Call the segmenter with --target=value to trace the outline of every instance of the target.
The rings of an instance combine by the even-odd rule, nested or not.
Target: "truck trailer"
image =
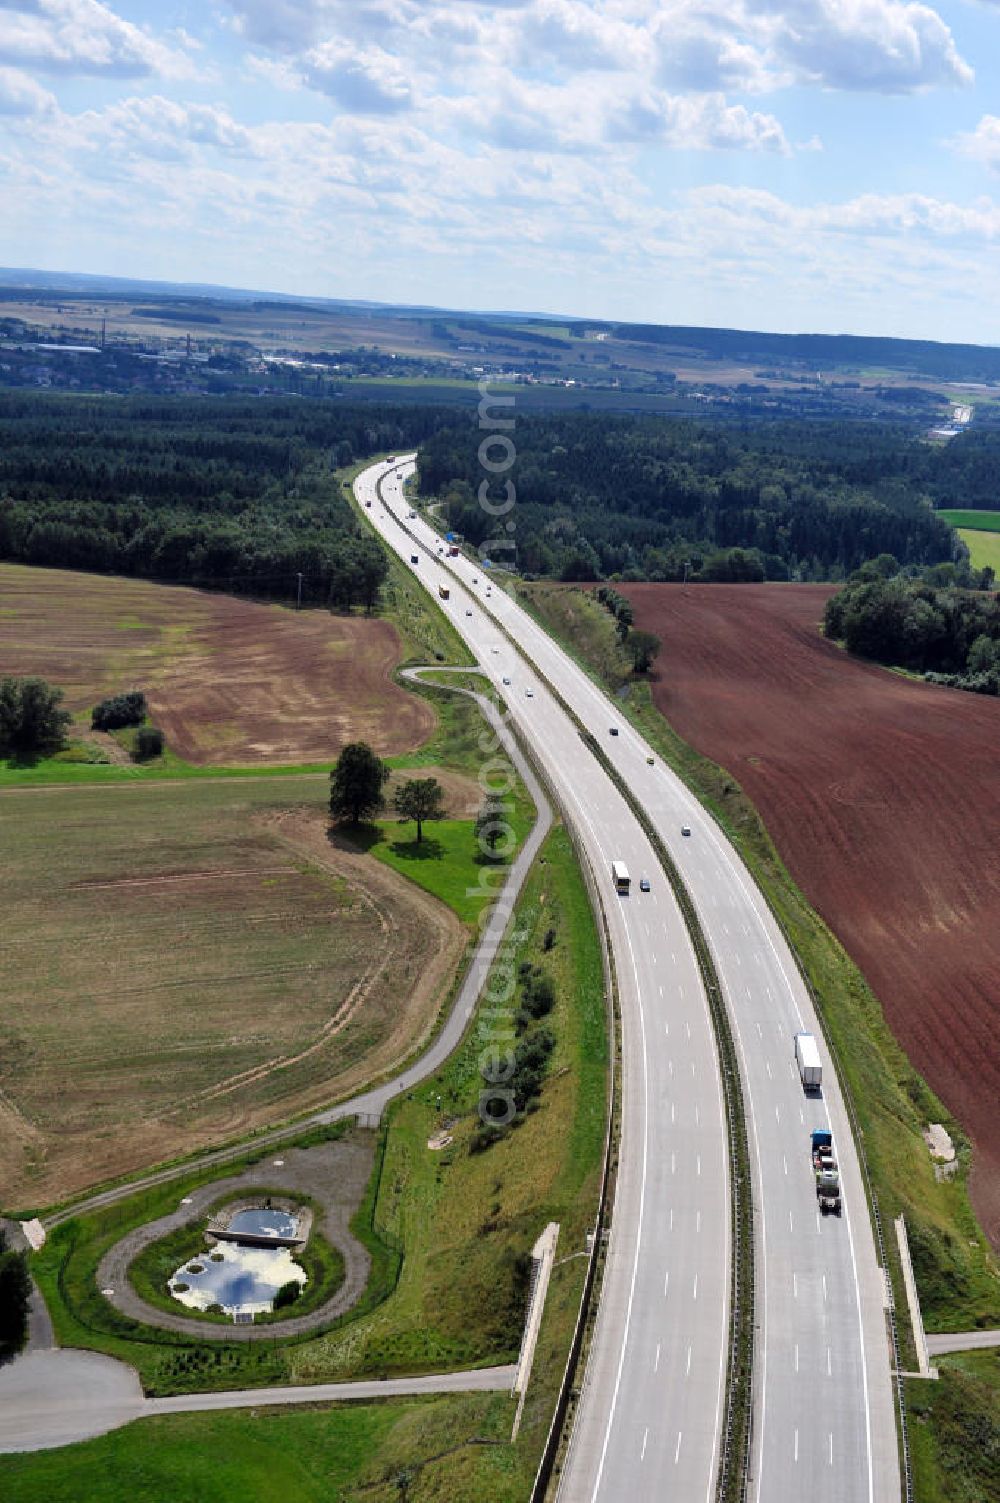
[[[446,600],[450,598],[450,587],[443,584],[439,584],[438,589],[439,596],[442,600]]]
[[[801,1032],[794,1036],[795,1055],[803,1088],[807,1091],[820,1091],[822,1084],[822,1065],[815,1037],[811,1033]]]
[[[819,1208],[824,1214],[830,1211],[841,1215],[841,1193],[839,1171],[833,1149],[832,1133],[826,1129],[816,1129],[811,1134],[811,1156]]]

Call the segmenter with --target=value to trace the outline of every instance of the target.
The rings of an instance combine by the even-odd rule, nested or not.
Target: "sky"
[[[874,334],[1000,343],[1000,0],[413,0],[0,0],[0,265],[200,282],[342,298],[776,330]]]

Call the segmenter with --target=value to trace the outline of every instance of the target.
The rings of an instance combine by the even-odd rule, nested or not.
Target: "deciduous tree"
[[[422,841],[422,826],[424,822],[443,818],[445,814],[443,802],[445,792],[434,777],[407,780],[395,792],[394,803],[401,823],[417,822],[417,844]]]
[[[379,812],[384,806],[383,789],[391,771],[366,742],[355,742],[344,747],[331,774],[330,814],[337,820],[348,820],[355,825]]]

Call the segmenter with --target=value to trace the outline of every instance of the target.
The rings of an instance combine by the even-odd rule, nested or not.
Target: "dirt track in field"
[[[993,1245],[1000,1246],[1000,1047],[1000,701],[907,680],[849,658],[817,633],[829,586],[704,586],[640,585],[627,587],[639,627],[655,631],[664,642],[653,698],[676,731],[696,749],[731,771],[753,801],[795,879],[865,973],[910,1059],[966,1128],[976,1146],[971,1197]]]
[[[382,756],[402,753],[421,745],[434,730],[435,717],[427,702],[395,685],[391,676],[402,655],[400,639],[390,622],[358,616],[334,616],[323,610],[296,611],[209,592],[127,579],[0,564],[0,673],[43,676],[65,691],[67,708],[79,714],[104,696],[134,688],[145,690],[153,716],[174,752],[195,765],[302,763],[332,759],[347,740],[368,740]]]

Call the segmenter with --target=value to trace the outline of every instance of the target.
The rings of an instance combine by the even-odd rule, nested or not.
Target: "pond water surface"
[[[294,1237],[297,1231],[297,1219],[288,1212],[271,1208],[254,1208],[240,1211],[233,1215],[228,1224],[228,1231],[232,1234],[244,1234],[265,1235],[285,1238]]]
[[[250,1247],[228,1242],[221,1242],[190,1259],[177,1270],[169,1282],[171,1295],[188,1308],[203,1310],[217,1303],[229,1313],[262,1313],[271,1311],[274,1295],[281,1286],[293,1280],[301,1284],[306,1283],[306,1275],[287,1248]],[[178,1283],[188,1286],[184,1291],[177,1288]]]

